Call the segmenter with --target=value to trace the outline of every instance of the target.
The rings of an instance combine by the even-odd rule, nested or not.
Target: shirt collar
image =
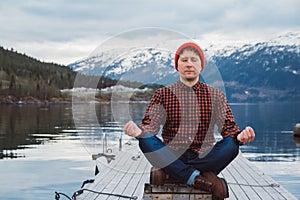
[[[200,80],[198,80],[198,82],[193,86],[191,87],[195,90],[199,90],[201,88],[202,84]]]
[[[178,79],[177,83],[180,88],[192,88],[195,92],[195,90],[199,90],[201,88],[201,84],[202,85],[200,80],[198,80],[196,84],[191,87],[188,86],[183,83],[179,80]]]

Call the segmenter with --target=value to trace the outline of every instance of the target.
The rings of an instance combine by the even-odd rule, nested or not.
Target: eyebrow
[[[192,58],[201,59],[197,56],[183,56],[185,57],[180,57],[180,59]]]

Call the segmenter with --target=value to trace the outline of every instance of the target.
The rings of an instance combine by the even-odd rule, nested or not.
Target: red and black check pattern
[[[141,125],[143,132],[149,132],[157,134],[159,131],[162,124],[162,136],[166,144],[175,150],[187,149],[189,148],[199,153],[212,146],[215,140],[214,135],[215,125],[217,126],[219,131],[223,137],[235,137],[240,131],[239,127],[236,124],[231,109],[223,92],[215,88],[209,86],[199,81],[192,87],[189,87],[179,81],[171,85],[158,89],[152,98],[147,108],[143,119]]]

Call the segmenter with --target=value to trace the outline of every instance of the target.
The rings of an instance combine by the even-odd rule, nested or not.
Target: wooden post
[[[294,131],[293,136],[296,137],[300,137],[300,123],[297,123],[294,128]]]

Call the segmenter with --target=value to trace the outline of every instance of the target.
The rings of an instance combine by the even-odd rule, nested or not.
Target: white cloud
[[[0,45],[30,54],[39,59],[67,64],[87,55],[90,48],[98,46],[104,39],[124,31],[144,27],[161,27],[178,31],[195,38],[210,35],[218,35],[233,39],[266,38],[282,31],[300,30],[300,19],[299,15],[300,1],[296,0],[255,0],[251,1],[241,0],[213,0],[207,1],[187,0],[183,2],[178,0],[168,1],[155,0],[151,1],[129,0],[125,1],[117,0],[88,0],[84,1],[76,0],[58,0],[48,1],[26,0],[0,1],[0,21],[1,25],[0,36]]]
[[[48,62],[52,62],[60,64],[69,64],[75,61],[80,60],[86,57],[97,47],[97,43],[100,39],[93,43],[91,40],[85,40],[77,39],[79,40],[66,41],[62,42],[58,41],[49,41],[39,42],[33,41],[25,42],[21,42],[14,44],[12,42],[11,46],[20,53],[25,53],[25,54],[38,59],[42,61]]]

